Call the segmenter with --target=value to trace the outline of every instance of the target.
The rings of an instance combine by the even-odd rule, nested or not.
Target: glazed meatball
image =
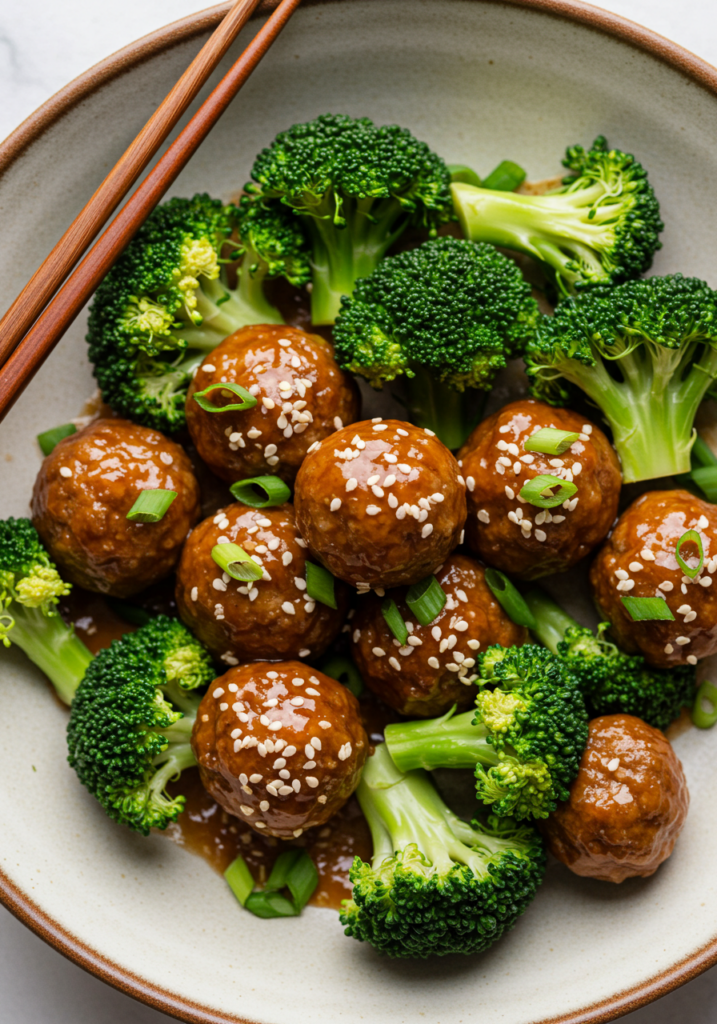
[[[177,574],[176,597],[179,616],[216,657],[230,665],[253,659],[281,660],[296,657],[315,657],[323,653],[339,631],[348,607],[349,591],[337,580],[335,584],[336,610],[313,600],[306,595],[306,547],[297,530],[293,507],[289,504],[258,510],[236,503],[222,509],[214,516],[206,519],[192,532],[185,545]],[[264,575],[259,581],[246,583],[231,578],[211,559],[214,545],[228,542],[237,544],[263,567]]]
[[[405,590],[390,592],[409,631],[408,643],[402,647],[390,631],[382,614],[382,599],[373,594],[360,599],[353,625],[353,655],[366,685],[388,705],[402,714],[412,717],[433,717],[441,714],[456,704],[460,712],[471,707],[475,699],[474,668],[478,651],[496,643],[506,647],[526,643],[528,636],[527,630],[513,623],[495,600],[484,580],[484,569],[474,559],[461,555],[452,555],[435,575],[447,598],[444,608],[429,626],[421,626],[405,603]]]
[[[621,476],[617,455],[601,430],[574,412],[531,400],[513,402],[479,424],[457,455],[468,490],[467,542],[471,549],[488,564],[526,580],[564,571],[586,556],[605,537],[617,513]],[[520,489],[532,478],[545,474],[575,483],[579,491],[555,509],[542,509],[519,498]],[[532,435],[548,426],[581,435],[560,457],[525,451],[523,444]]]
[[[334,680],[304,664],[292,661],[278,663],[258,662],[232,669],[215,681],[201,701],[192,735],[192,746],[198,762],[201,780],[212,797],[228,812],[239,817],[253,828],[283,839],[298,837],[304,830],[324,823],[342,807],[357,786],[368,751],[368,740],[360,718],[358,702],[349,690]]]
[[[185,537],[200,515],[200,492],[189,460],[182,448],[154,430],[119,419],[100,419],[60,442],[44,460],[35,483],[32,500],[32,522],[65,579],[89,590],[118,597],[132,596],[168,575],[177,563]],[[142,489],[171,489],[178,494],[161,520],[156,523],[133,522],[126,518]]]
[[[578,774],[572,785],[569,800],[558,807],[545,824],[544,830],[549,848],[558,859],[579,875],[618,883],[630,877],[651,875],[671,854],[686,817],[689,804],[689,795],[682,767],[670,744],[660,731],[633,716],[619,714],[594,719],[589,724],[589,737]]]
[[[339,369],[330,346],[323,338],[289,326],[258,325],[244,328],[229,336],[204,359],[188,391],[186,406],[187,424],[193,441],[201,457],[218,477],[230,481],[273,473],[291,484],[309,447],[357,418],[359,405],[358,391],[351,377]],[[257,398],[257,405],[245,411],[207,412],[193,399],[194,393],[218,382],[237,383]],[[215,406],[235,404],[241,400],[230,391],[215,389],[205,397]]]
[[[698,660],[717,652],[717,587],[713,586],[713,575],[717,570],[717,507],[682,490],[649,492],[641,496],[623,513],[610,537],[594,561],[590,576],[594,599],[602,616],[610,621],[612,633],[617,643],[627,652],[639,652],[654,666],[666,668],[679,664],[696,664]],[[663,597],[674,615],[674,621],[654,620],[634,622],[622,602],[622,596]],[[676,558],[676,545],[689,529],[700,534],[704,556],[702,568],[694,578],[684,573]],[[690,569],[699,565],[699,549],[696,543],[685,541],[680,549],[680,555]]]
[[[311,447],[296,479],[295,503],[298,526],[313,555],[336,576],[361,589],[401,586],[418,582],[436,569],[460,541],[466,516],[465,487],[456,459],[432,432],[400,421],[376,419],[349,426]]]

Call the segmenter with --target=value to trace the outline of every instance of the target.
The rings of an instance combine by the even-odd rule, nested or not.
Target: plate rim
[[[74,79],[28,116],[0,145],[0,178],[4,175],[32,144],[72,109],[108,83],[162,53],[214,29],[233,3],[227,0],[156,29],[105,58]],[[99,979],[152,1008],[191,1024],[256,1024],[249,1019],[204,1006],[150,982],[108,958],[63,927],[26,894],[0,869],[0,901],[19,921],[66,958]],[[521,7],[599,31],[665,63],[717,98],[717,69],[681,45],[629,19],[578,0],[468,0],[495,6]],[[717,934],[713,940],[646,981],[577,1010],[543,1019],[533,1024],[603,1024],[652,1002],[688,982],[717,963]],[[278,5],[279,0],[262,0],[252,19],[266,16]],[[351,0],[304,0],[303,7],[343,2]]]

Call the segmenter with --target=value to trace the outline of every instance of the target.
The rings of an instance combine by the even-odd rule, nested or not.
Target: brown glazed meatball
[[[186,403],[187,424],[193,441],[201,457],[219,477],[231,481],[266,474],[275,474],[291,484],[309,447],[357,417],[359,406],[358,391],[352,378],[339,369],[330,346],[323,338],[289,326],[260,325],[246,327],[229,336],[205,358],[189,388]],[[221,381],[239,384],[257,398],[257,405],[245,411],[211,413],[202,409],[192,397],[195,392]],[[206,397],[214,405],[229,405],[241,401],[234,393],[215,389]]]
[[[88,590],[119,597],[132,596],[168,575],[176,565],[184,540],[201,513],[199,489],[189,460],[182,448],[157,431],[119,419],[97,420],[59,443],[44,460],[34,486],[32,501],[32,522],[64,578]],[[125,518],[143,489],[172,489],[178,494],[161,520],[156,523],[135,523]]]
[[[177,574],[176,597],[179,616],[215,656],[230,666],[246,660],[315,657],[323,653],[339,631],[347,610],[349,597],[348,589],[337,580],[335,587],[337,611],[314,601],[305,592],[306,545],[297,532],[293,506],[286,504],[266,509],[253,509],[236,502],[222,509],[214,516],[206,519],[192,532],[185,545]],[[228,576],[212,559],[212,547],[223,542],[236,543],[264,567],[264,577],[253,583],[244,583]]]
[[[640,497],[623,513],[609,539],[598,554],[592,566],[590,576],[594,599],[601,614],[610,621],[615,640],[625,651],[641,653],[653,665],[665,668],[678,664],[696,664],[698,660],[717,652],[717,587],[713,586],[713,575],[717,570],[717,507],[682,490],[648,492]],[[665,597],[675,620],[633,622],[620,599],[627,595],[637,597]],[[683,573],[675,556],[677,543],[689,529],[700,534],[704,555],[703,567],[694,579]],[[687,541],[680,547],[680,555],[689,567],[697,567],[699,560],[698,545]]]
[[[527,630],[513,623],[493,597],[484,580],[484,568],[472,558],[460,555],[452,555],[435,575],[447,597],[443,610],[428,627],[418,623],[405,602],[405,590],[390,592],[409,631],[407,645],[402,648],[388,627],[381,611],[382,599],[373,594],[361,599],[353,623],[353,655],[366,685],[387,704],[402,714],[412,717],[434,717],[444,712],[456,703],[460,712],[472,706],[475,696],[473,669],[478,651],[496,643],[506,647],[526,643],[528,636]]]
[[[312,445],[296,479],[295,503],[298,526],[311,551],[334,575],[362,589],[408,585],[421,580],[434,571],[460,541],[466,514],[465,486],[453,454],[429,431],[401,421],[375,419],[344,428],[325,441]]]
[[[192,735],[192,744],[204,787],[222,807],[256,829],[285,840],[299,836],[304,830],[324,823],[342,807],[357,785],[368,751],[368,740],[360,718],[358,702],[349,690],[336,681],[302,663],[291,661],[278,663],[259,662],[232,669],[214,682],[201,701]]]
[[[621,476],[618,458],[603,432],[578,414],[530,399],[511,403],[477,426],[457,456],[468,488],[468,517],[466,531],[468,545],[488,564],[526,580],[564,571],[587,555],[605,537],[617,513]],[[519,498],[520,489],[534,476],[549,475],[576,483],[578,492],[554,509],[541,509]],[[555,456],[525,451],[522,443],[544,426],[580,433],[580,437],[563,455]]]
[[[571,787],[570,798],[551,815],[543,827],[549,849],[562,862],[578,875],[619,883],[630,877],[651,875],[669,857],[686,818],[689,804],[689,795],[682,767],[670,744],[662,733],[636,717],[620,714],[593,719],[589,724],[589,736],[578,774]]]

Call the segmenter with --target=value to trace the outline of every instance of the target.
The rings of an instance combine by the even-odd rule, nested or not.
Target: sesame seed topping
[[[369,505],[366,509],[366,514],[373,516],[379,514],[381,511],[380,507],[375,505]]]
[[[703,514],[699,519],[697,523],[697,529],[702,529],[702,530],[706,529],[709,524],[708,520]]]
[[[400,671],[401,667],[399,662],[394,656],[390,656],[388,660],[390,665],[396,670]]]
[[[490,522],[490,518],[489,514],[486,509],[482,509],[477,512],[477,517],[482,523],[489,524]]]
[[[611,772],[615,771],[620,767],[620,762],[619,758],[615,757],[616,758],[611,759],[606,768]]]
[[[690,638],[684,636],[680,636],[675,639],[675,643],[681,646],[687,645],[691,642]]]
[[[282,725],[281,721],[275,721],[270,724],[268,728],[272,731],[278,731],[282,726]]]
[[[288,601],[284,601],[281,606],[283,611],[287,614],[294,615],[295,613],[295,608],[293,604]]]
[[[544,542],[547,538],[547,534],[541,529],[536,529],[534,535],[536,539],[540,542]]]
[[[475,478],[469,475],[466,479],[466,485],[469,492],[473,492],[475,487]]]
[[[240,809],[245,816],[251,816],[254,812],[253,808],[246,805],[240,805]]]
[[[308,687],[305,692],[309,695],[312,696],[320,696],[320,692],[315,689],[311,687]]]
[[[522,469],[522,464],[518,461],[516,461],[513,465],[513,470],[515,475],[519,475]]]
[[[433,524],[427,522],[422,529],[421,535],[424,540],[433,532]]]
[[[262,404],[265,409],[270,410],[275,407],[275,402],[270,398],[266,396],[262,396]]]
[[[712,580],[710,576],[706,576],[699,579],[699,585],[706,588],[712,585]]]
[[[475,639],[471,639],[467,641],[468,647],[472,650],[477,650],[480,646],[480,641]]]
[[[623,569],[619,569],[615,571],[615,576],[620,580],[626,580],[629,578],[629,574]]]
[[[617,590],[623,592],[627,592],[633,589],[635,585],[635,581],[628,579],[626,580],[621,580],[617,585]]]
[[[59,469],[61,477],[68,478],[72,477],[73,473],[72,469],[68,467],[64,466]]]
[[[305,780],[307,784],[310,788],[317,788],[319,784],[319,780],[315,777],[311,776],[307,776]]]
[[[572,475],[575,476],[579,475],[582,471],[582,464],[579,462],[575,462],[571,468]]]
[[[358,482],[357,479],[352,477],[347,481],[345,491],[349,492],[353,491],[357,486]]]
[[[698,660],[695,655],[688,655],[686,659],[689,664],[692,665],[696,665]]]
[[[340,508],[342,503],[340,498],[336,497],[337,498],[333,498],[330,504],[330,511],[333,512],[338,511]]]
[[[319,720],[319,725],[321,728],[326,730],[331,728],[331,722],[325,720],[321,720],[320,722]]]
[[[674,587],[673,583],[669,581],[663,581],[662,583],[658,584],[658,588],[665,592],[671,592]]]
[[[299,657],[300,657],[304,658],[309,656],[311,652],[310,649],[306,648],[302,648],[299,652]]]
[[[629,564],[630,571],[635,572],[640,572],[643,568],[643,566],[640,562],[634,561]]]
[[[507,451],[508,447],[508,442],[501,439],[496,442],[496,446],[499,450],[503,451]],[[506,430],[509,428],[505,428]],[[503,430],[503,428],[500,429]]]

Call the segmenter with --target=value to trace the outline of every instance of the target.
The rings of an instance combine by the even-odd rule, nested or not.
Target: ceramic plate
[[[343,936],[335,912],[310,908],[298,919],[265,923],[241,911],[218,874],[161,836],[144,839],[114,825],[86,793],[65,763],[65,714],[51,698],[40,674],[14,649],[0,653],[0,890],[8,907],[62,952],[124,990],[185,1020],[329,1024],[428,1022],[449,1024],[517,1024],[609,1020],[688,979],[717,959],[717,885],[704,865],[704,851],[717,845],[715,734],[689,730],[674,741],[692,791],[691,811],[673,856],[653,878],[615,886],[580,879],[554,863],[537,898],[515,929],[486,955],[424,962],[390,962]],[[240,95],[175,185],[176,195],[202,190],[227,199],[246,181],[254,154],[281,128],[330,110],[406,125],[451,162],[467,163],[484,173],[505,157],[519,161],[534,179],[554,175],[566,144],[589,144],[597,134],[636,154],[647,168],[662,204],[666,229],[655,272],[681,271],[717,280],[717,230],[703,191],[717,179],[717,72],[669,42],[598,9],[555,0],[336,0],[302,7]],[[6,307],[203,43],[226,5],[169,27],[107,60],[50,101],[0,148],[0,308]],[[40,458],[34,435],[75,416],[95,388],[85,353],[82,315],[0,428],[0,515],[24,515]],[[246,32],[232,52],[247,44]]]

